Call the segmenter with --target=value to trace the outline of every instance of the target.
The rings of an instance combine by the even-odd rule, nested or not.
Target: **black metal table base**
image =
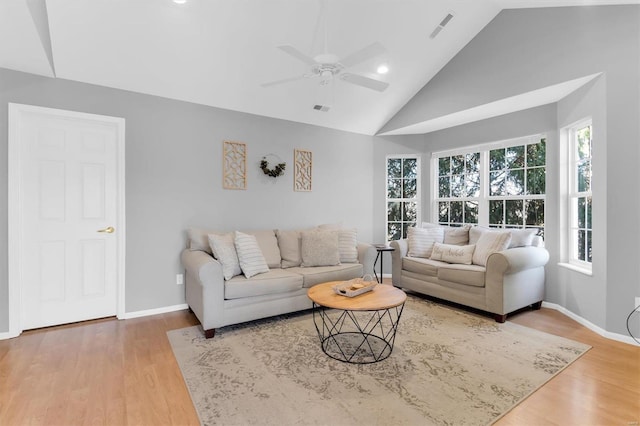
[[[404,304],[387,309],[364,311],[338,310],[326,308],[313,303],[313,319],[321,344],[323,352],[330,357],[340,361],[358,364],[365,364],[379,362],[389,357],[393,349],[396,333]]]

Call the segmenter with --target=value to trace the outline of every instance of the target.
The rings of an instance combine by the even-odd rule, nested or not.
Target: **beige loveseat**
[[[310,231],[272,230],[247,231],[246,234],[254,236],[268,266],[268,272],[260,273],[249,278],[242,274],[225,279],[221,262],[214,257],[207,236],[219,232],[196,229],[189,229],[189,247],[182,252],[181,258],[186,274],[186,301],[189,306],[201,323],[207,339],[213,337],[216,328],[267,317],[312,308],[312,303],[306,294],[309,287],[320,283],[337,280],[348,280],[372,273],[376,252],[372,245],[353,241],[353,257],[349,258],[350,263],[344,262],[327,266],[304,266],[303,254],[303,237]],[[323,232],[338,232],[340,236],[340,257],[344,249],[343,231],[329,227],[325,229],[314,229]]]
[[[483,261],[477,261],[473,255],[471,264],[461,264],[432,259],[433,255],[425,257],[410,256],[410,248],[409,239],[394,241],[390,244],[395,250],[392,254],[392,281],[394,286],[406,289],[492,313],[498,322],[505,322],[507,314],[527,306],[532,306],[536,309],[540,308],[544,296],[545,274],[545,266],[549,258],[547,250],[542,247],[542,241],[540,237],[529,235],[523,240],[521,235],[514,239],[515,245],[525,245],[511,248],[500,247],[501,251],[488,251]],[[496,231],[475,227],[470,229],[466,242],[458,240],[447,246],[467,246],[472,253],[483,233]],[[460,228],[444,228],[444,232],[460,232]],[[525,233],[519,230],[513,233]],[[507,239],[511,245],[511,238]]]

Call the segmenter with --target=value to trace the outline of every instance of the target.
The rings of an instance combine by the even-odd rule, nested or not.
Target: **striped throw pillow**
[[[358,263],[357,238],[357,229],[340,229],[338,232],[338,247],[340,259],[340,263]]]
[[[238,256],[240,267],[245,276],[249,278],[258,274],[270,271],[258,244],[255,236],[246,234],[236,231],[235,234],[235,245]]]
[[[408,230],[408,256],[413,257],[430,258],[433,248],[435,242],[443,243],[444,237],[444,227],[421,228],[411,227]]]

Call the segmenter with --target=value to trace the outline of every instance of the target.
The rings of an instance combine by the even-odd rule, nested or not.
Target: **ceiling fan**
[[[373,43],[343,58],[329,52],[327,48],[327,18],[325,15],[324,24],[324,52],[313,57],[307,55],[290,45],[285,45],[277,46],[277,48],[310,66],[310,71],[304,74],[261,84],[262,87],[268,87],[291,82],[307,78],[320,78],[320,85],[328,85],[337,79],[356,85],[380,92],[386,90],[389,85],[387,82],[381,81],[358,74],[348,72],[349,68],[385,53],[385,48],[378,42]],[[325,2],[323,2],[323,8],[326,12],[327,7]]]

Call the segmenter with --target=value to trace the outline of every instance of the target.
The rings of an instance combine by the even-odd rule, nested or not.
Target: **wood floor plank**
[[[197,324],[196,318],[186,310],[156,316],[120,321],[113,318],[25,332],[18,338],[0,341],[0,426],[40,425],[198,425],[199,421],[166,335],[166,331]],[[640,421],[640,348],[603,338],[557,311],[544,308],[538,311],[525,311],[509,317],[509,321],[592,345],[592,349],[534,393],[496,423],[501,426],[514,425],[633,425]]]

